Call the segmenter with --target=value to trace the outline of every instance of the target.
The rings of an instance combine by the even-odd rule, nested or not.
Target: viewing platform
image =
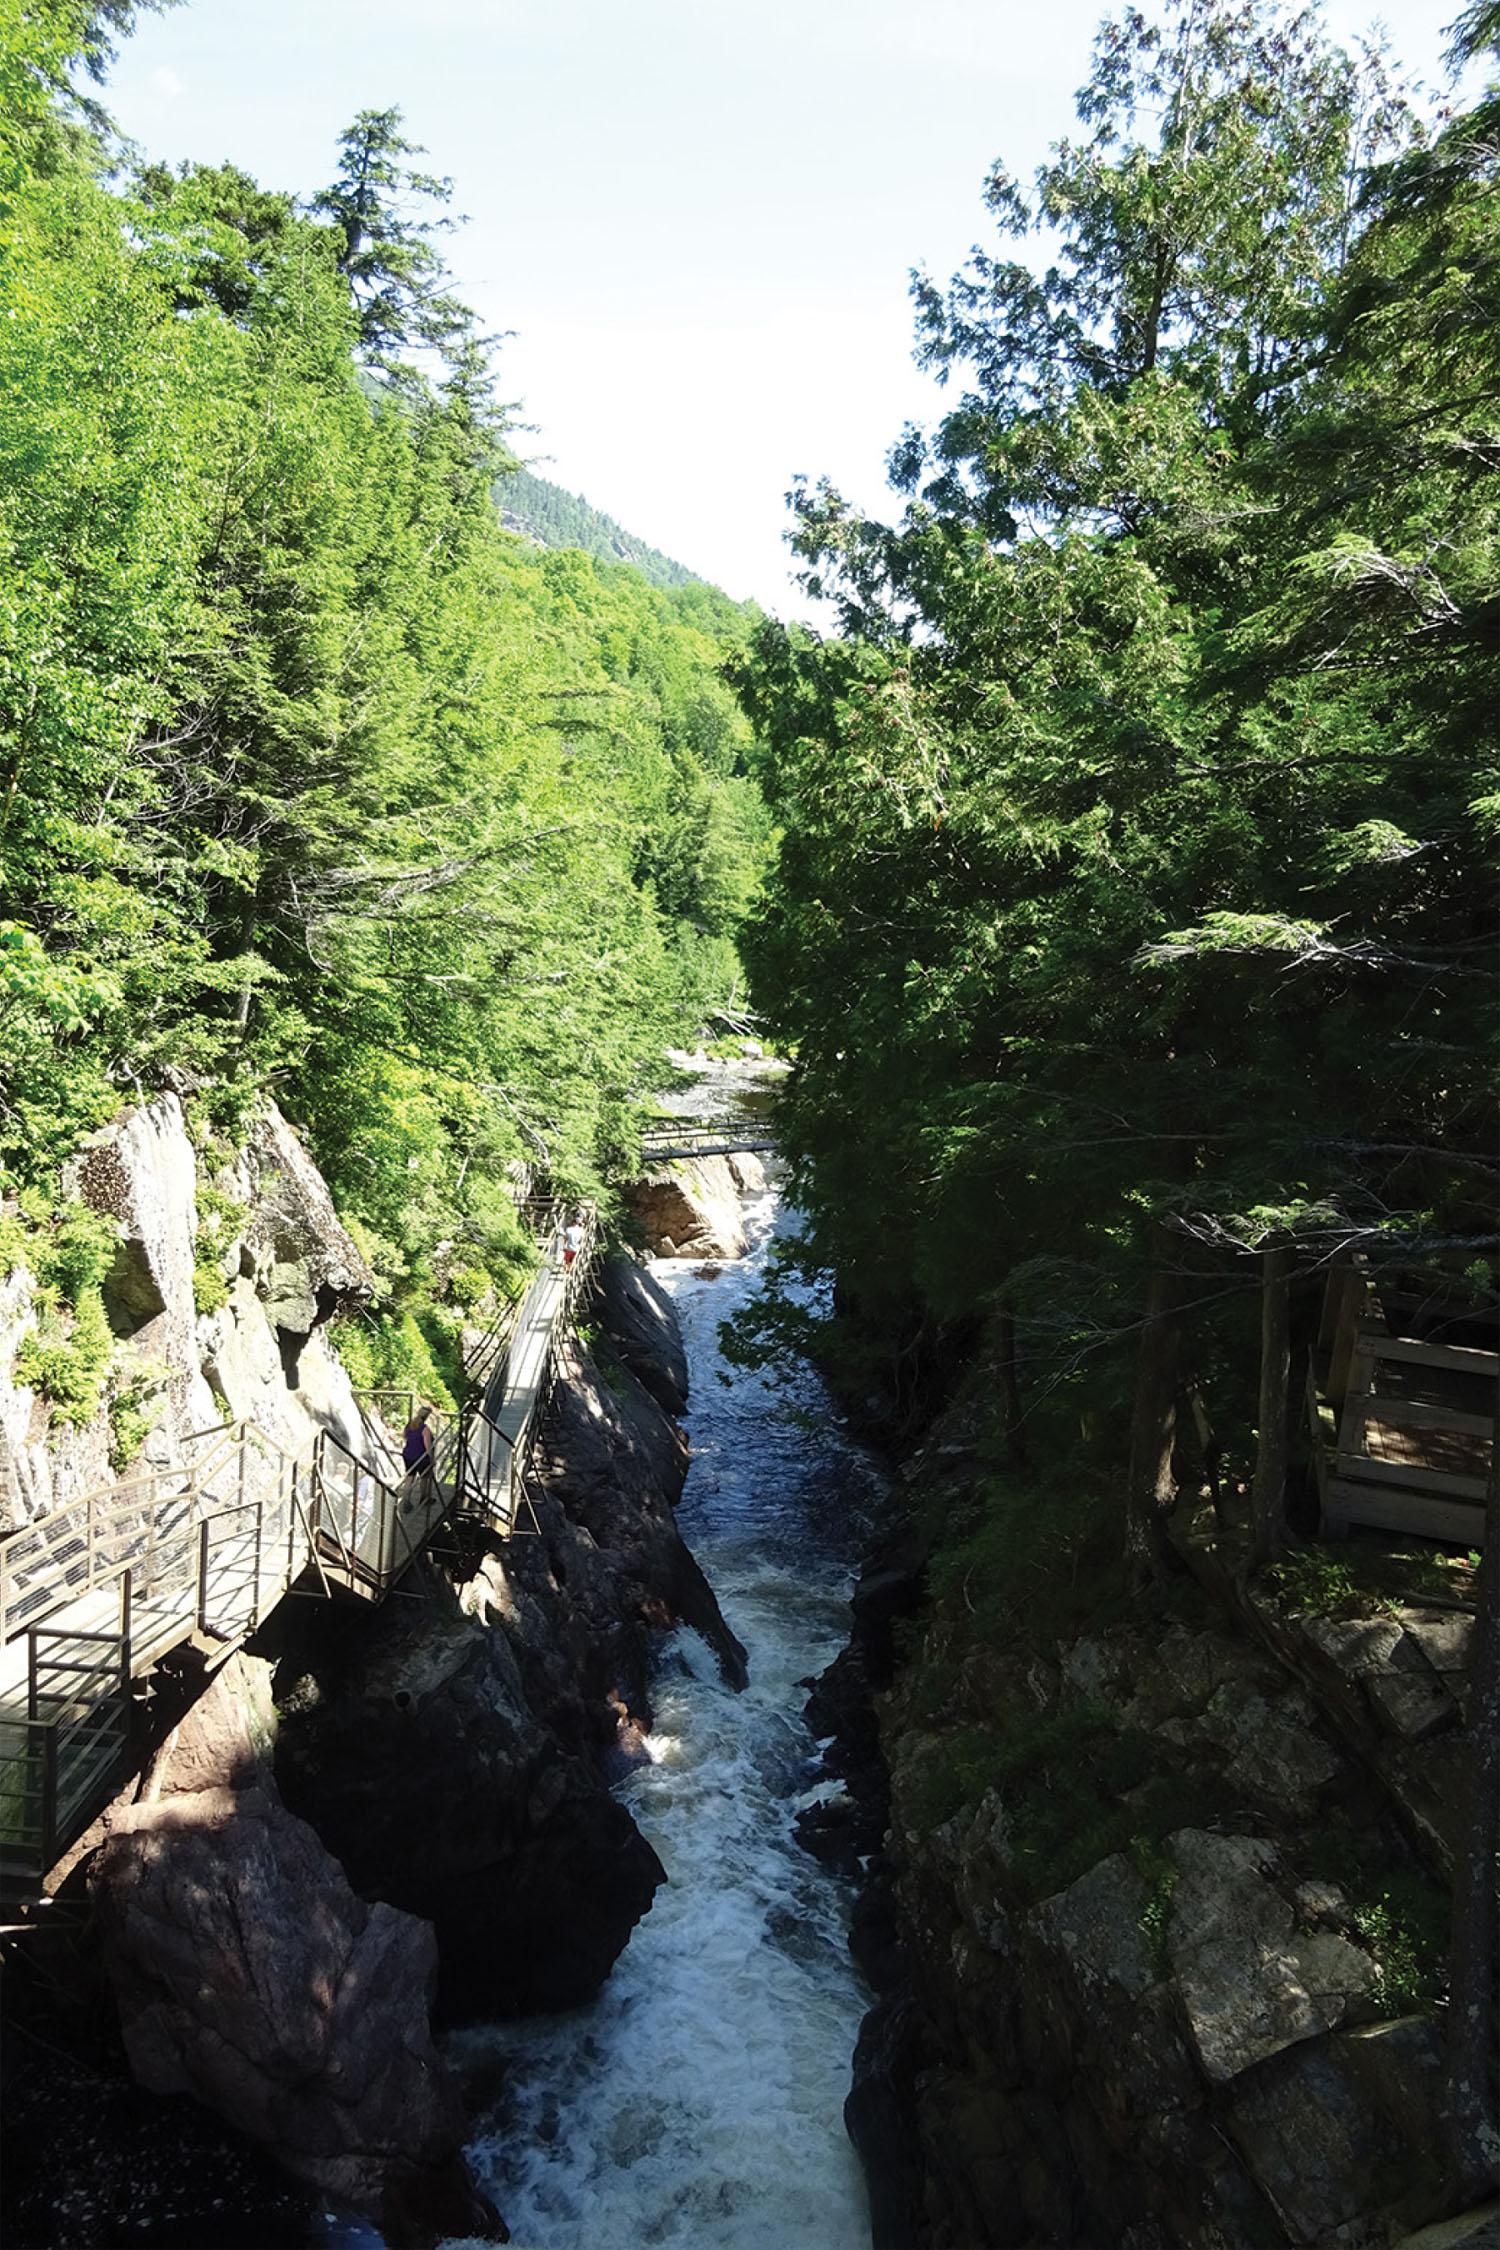
[[[1327,1284],[1319,1338],[1308,1369],[1307,1402],[1324,1537],[1339,1537],[1356,1525],[1434,1538],[1477,1550],[1483,1546],[1486,1486],[1494,1458],[1500,1354],[1473,1316],[1436,1295],[1429,1277],[1413,1295],[1396,1280],[1377,1282],[1356,1259],[1336,1270]]]

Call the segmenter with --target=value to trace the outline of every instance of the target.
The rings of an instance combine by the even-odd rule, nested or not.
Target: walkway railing
[[[691,1124],[686,1122],[648,1126],[641,1134],[641,1157],[657,1162],[748,1152],[773,1153],[778,1145],[768,1128],[751,1123]]]
[[[300,1579],[325,1596],[337,1586],[379,1601],[418,1557],[445,1516],[464,1515],[504,1534],[513,1529],[531,1452],[553,1390],[559,1336],[573,1319],[594,1246],[592,1216],[584,1224],[584,1246],[570,1266],[563,1265],[563,1228],[553,1218],[541,1268],[519,1306],[507,1307],[470,1359],[464,1406],[437,1422],[433,1473],[406,1474],[382,1408],[413,1410],[409,1392],[363,1395],[359,1451],[327,1429],[295,1456],[251,1420],[228,1423],[190,1435],[182,1463],[93,1491],[0,1541],[0,1888],[30,1896],[129,1770],[131,1682],[171,1649],[195,1636],[223,1651],[242,1642]]]

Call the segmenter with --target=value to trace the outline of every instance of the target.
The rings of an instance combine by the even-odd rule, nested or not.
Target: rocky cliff
[[[855,1637],[809,1709],[849,1794],[809,1817],[804,1840],[847,1864],[874,1852],[853,1941],[878,1996],[860,2041],[847,2120],[870,2175],[876,2250],[1062,2244],[1145,2250],[1392,2244],[1452,2209],[1444,2152],[1439,1992],[1446,1938],[1442,1839],[1399,1759],[1429,1727],[1448,1730],[1429,1746],[1446,1772],[1463,1714],[1463,1618],[1452,1605],[1391,1604],[1367,1625],[1272,1616],[1254,1637],[1183,1575],[1149,1628],[1123,1615],[1085,1631],[1036,1577],[1026,1600],[998,1618],[934,1543],[944,1521],[974,1522],[973,1464],[962,1445],[935,1445],[909,1481],[912,1523],[868,1567],[855,1602]]]
[[[579,2004],[598,1987],[664,1875],[609,1784],[640,1748],[654,1642],[681,1621],[703,1634],[730,1680],[743,1680],[743,1655],[672,1520],[688,1457],[673,1415],[686,1400],[686,1373],[669,1303],[640,1267],[622,1258],[607,1264],[591,1316],[597,1355],[579,1349],[564,1370],[516,1536],[448,1535],[385,1604],[288,1597],[241,1654],[188,1650],[150,1681],[141,1723],[143,1770],[59,1871],[70,1914],[89,1900],[88,1946],[66,1946],[25,1984],[54,2038],[52,1986],[75,1986],[69,2017],[97,2086],[111,2085],[113,2037],[99,2027],[93,1976],[103,1974],[135,2080],[168,2103],[190,2095],[311,2189],[373,2219],[393,2245],[504,2231],[469,2180],[462,2153],[463,2107],[431,2041],[434,2023]],[[294,1452],[322,1426],[357,1441],[359,1410],[325,1331],[370,1281],[295,1133],[272,1111],[207,1194],[180,1104],[171,1096],[121,1117],[83,1156],[76,1185],[120,1227],[103,1294],[122,1369],[151,1371],[143,1460],[167,1466],[203,1425],[247,1415]],[[12,1523],[39,1517],[109,1476],[119,1439],[106,1406],[83,1426],[56,1426],[7,1361],[0,1371],[6,1502]],[[97,2240],[120,2167],[101,2145],[93,2202],[67,2118],[53,2160],[27,2147],[25,2239],[53,2250]],[[24,1270],[6,1294],[12,1351],[36,1317]]]
[[[117,1223],[118,1242],[101,1290],[113,1348],[113,1368],[98,1410],[78,1423],[57,1418],[38,1389],[16,1376],[16,1355],[38,1323],[35,1281],[23,1264],[0,1287],[0,1531],[35,1519],[130,1470],[178,1466],[191,1433],[249,1416],[289,1451],[301,1452],[321,1427],[357,1444],[360,1420],[347,1377],[326,1337],[331,1319],[369,1299],[373,1280],[336,1215],[327,1188],[295,1132],[272,1106],[257,1117],[236,1157],[210,1180],[176,1094],[122,1112],[70,1166],[70,1184],[91,1208]],[[138,1422],[122,1452],[110,1404],[128,1391],[139,1399]],[[222,1300],[200,1312],[201,1298]]]
[[[742,1257],[747,1247],[740,1193],[757,1191],[765,1186],[764,1168],[753,1153],[671,1160],[655,1166],[627,1185],[623,1192],[627,1207],[638,1222],[654,1255],[665,1257],[727,1259]]]

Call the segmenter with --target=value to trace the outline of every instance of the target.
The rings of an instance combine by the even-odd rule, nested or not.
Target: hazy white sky
[[[232,161],[267,185],[309,195],[333,176],[336,135],[360,108],[397,105],[470,220],[449,249],[459,291],[494,328],[515,331],[501,358],[506,395],[522,400],[534,433],[517,441],[539,469],[702,575],[780,611],[803,607],[789,581],[783,496],[793,474],[826,475],[868,506],[881,503],[884,454],[906,418],[931,419],[939,393],[911,367],[907,270],[922,263],[944,280],[987,229],[980,184],[997,156],[1024,178],[1072,121],[1102,0],[548,0],[194,0],[142,26],[116,65],[107,98],[120,124],[152,158]],[[1461,0],[1388,0],[1377,10],[1401,62],[1438,85],[1443,31]],[[1331,0],[1326,18],[1347,39],[1377,20],[1366,0]]]

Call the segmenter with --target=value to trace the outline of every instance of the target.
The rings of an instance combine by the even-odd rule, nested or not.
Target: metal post
[[[197,1624],[199,1632],[206,1632],[210,1549],[210,1522],[206,1519],[199,1525]]]
[[[56,1848],[58,1789],[57,1729],[47,1725],[42,1731],[41,1851],[39,1872],[43,1874],[53,1865],[57,1856]]]

